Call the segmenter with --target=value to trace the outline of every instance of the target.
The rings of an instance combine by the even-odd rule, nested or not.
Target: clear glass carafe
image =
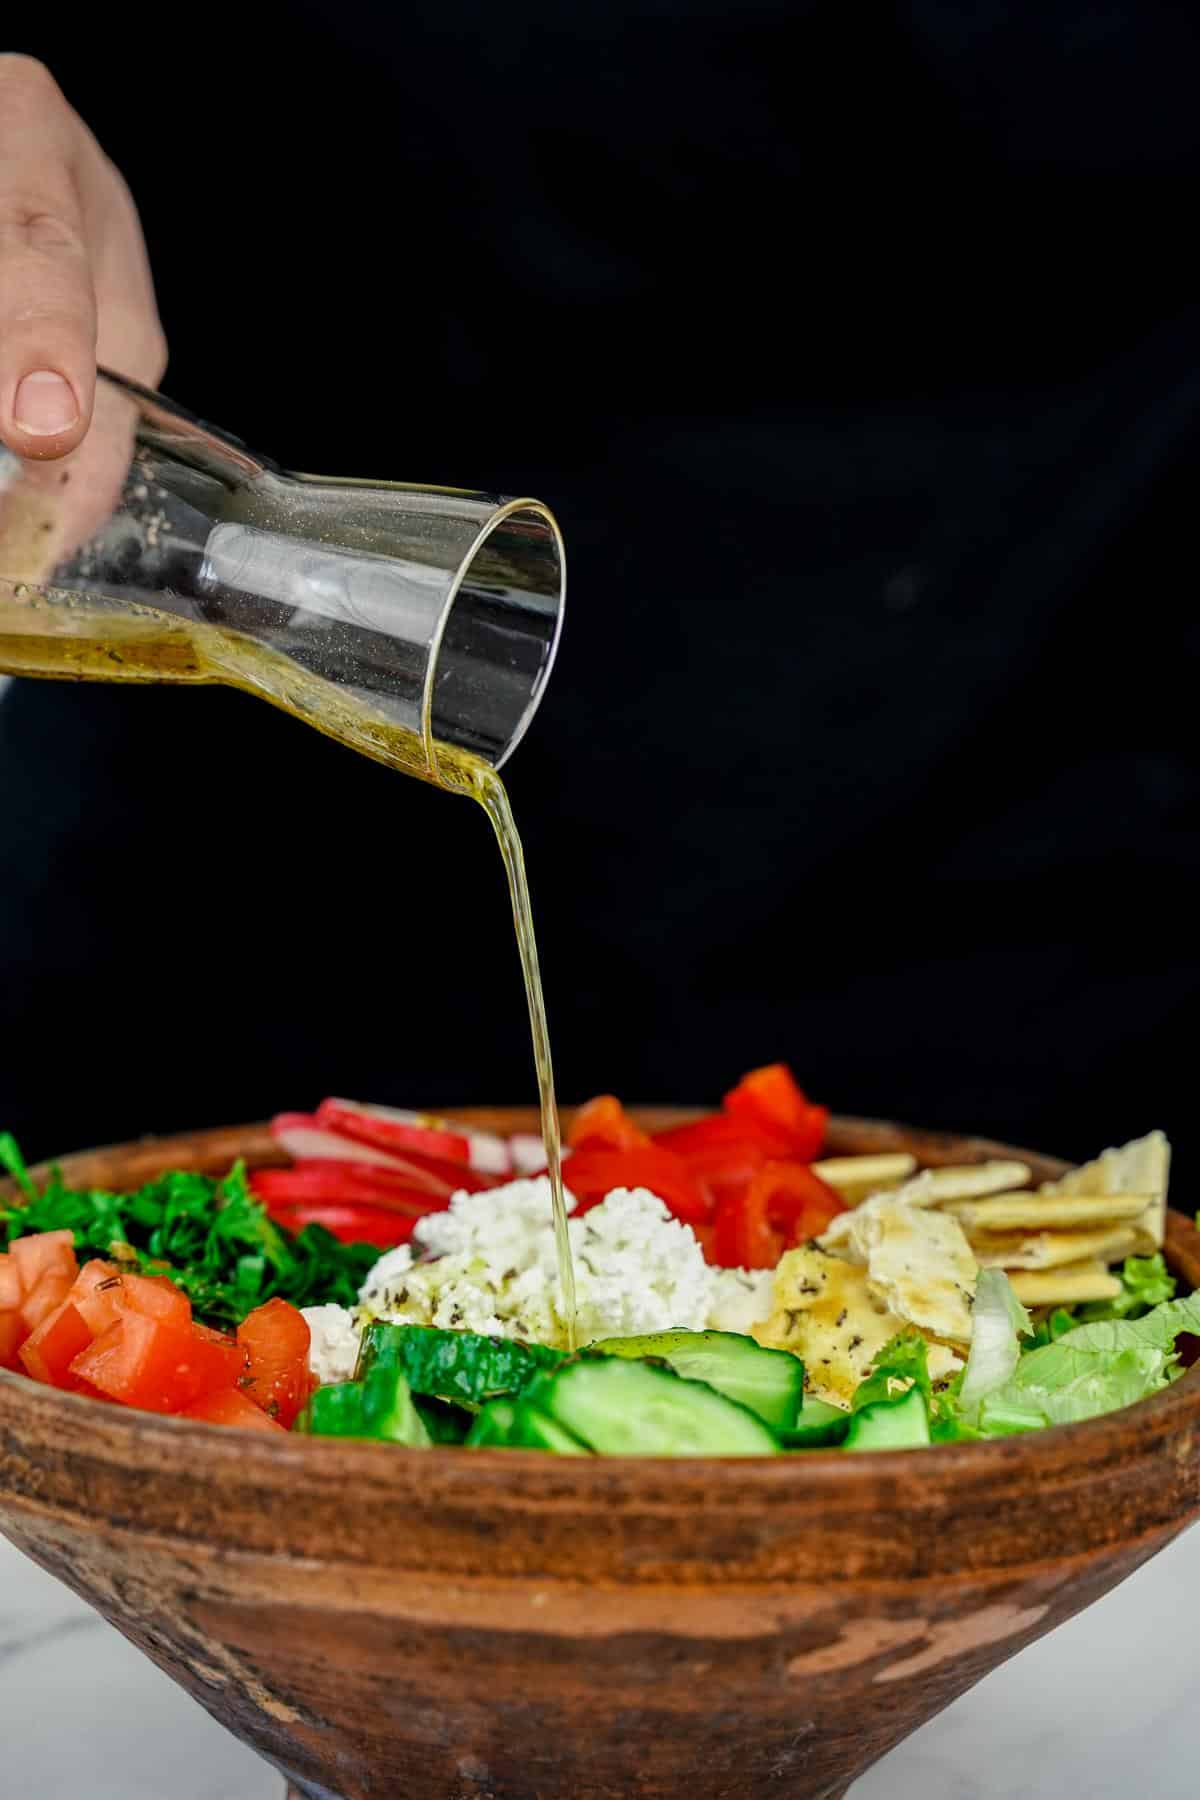
[[[561,624],[565,581],[562,541],[551,512],[535,499],[504,500],[476,492],[288,473],[149,390],[102,371],[92,429],[78,452],[58,463],[25,462],[0,449],[0,673],[86,679],[226,683],[260,695],[359,749],[427,779],[448,781],[462,751],[498,770],[528,727],[552,667]]]

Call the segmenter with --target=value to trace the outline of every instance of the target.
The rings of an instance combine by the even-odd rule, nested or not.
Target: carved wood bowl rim
[[[993,1478],[1009,1491],[1035,1492],[1039,1479],[1091,1479],[1113,1456],[1129,1456],[1139,1441],[1146,1452],[1200,1426],[1200,1363],[1162,1393],[1093,1420],[1009,1438],[849,1457],[835,1450],[764,1458],[554,1458],[535,1451],[435,1448],[408,1459],[391,1446],[250,1432],[105,1405],[0,1371],[0,1408],[11,1417],[35,1411],[43,1428],[54,1411],[76,1449],[90,1432],[104,1436],[107,1454],[120,1461],[147,1456],[153,1463],[183,1452],[187,1441],[203,1443],[205,1479],[220,1482],[223,1469],[252,1472],[265,1485],[295,1490],[307,1474],[328,1476],[334,1464],[361,1504],[373,1497],[394,1507],[409,1485],[460,1492],[468,1484],[478,1502],[535,1509],[603,1488],[607,1505],[619,1501],[622,1491],[641,1505],[685,1506],[691,1497],[712,1499],[714,1475],[768,1503],[776,1489],[793,1503],[802,1496],[817,1509],[878,1507],[881,1488],[918,1478],[942,1506],[952,1501],[955,1488],[975,1490]],[[132,1182],[174,1166],[219,1172],[241,1155],[252,1168],[289,1162],[262,1122],[120,1143],[53,1159],[69,1183],[101,1185],[105,1169],[119,1162]],[[1071,1166],[1060,1159],[981,1138],[925,1130],[841,1115],[831,1121],[827,1154],[861,1154],[910,1149],[924,1166],[1012,1157],[1031,1164],[1035,1180],[1053,1179]],[[1200,1287],[1200,1232],[1182,1213],[1170,1212],[1164,1254],[1189,1288]],[[440,1108],[440,1115],[505,1133],[537,1130],[537,1111],[526,1107]],[[705,1108],[643,1105],[630,1109],[651,1130],[701,1117]],[[31,1171],[36,1178],[49,1172],[49,1161]]]

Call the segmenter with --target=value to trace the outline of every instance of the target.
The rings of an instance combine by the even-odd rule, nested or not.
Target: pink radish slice
[[[537,1134],[516,1133],[508,1141],[508,1148],[511,1153],[513,1172],[521,1176],[529,1176],[544,1173],[548,1167],[544,1142]],[[561,1158],[564,1165],[572,1153],[570,1146],[562,1145]]]
[[[310,1115],[280,1115],[271,1128],[277,1140],[297,1162],[333,1161],[343,1163],[358,1162],[377,1171],[381,1179],[414,1187],[434,1195],[447,1196],[457,1191],[475,1192],[497,1185],[500,1178],[484,1174],[462,1161],[412,1152],[408,1154],[382,1152],[373,1146],[361,1146],[352,1138],[313,1127],[309,1122]],[[359,1152],[364,1148],[371,1152],[365,1160]],[[298,1126],[290,1123],[298,1119],[304,1122]]]
[[[325,1129],[394,1154],[419,1154],[467,1163],[478,1172],[490,1175],[508,1175],[512,1167],[505,1140],[491,1133],[482,1132],[432,1115],[331,1097],[323,1100],[317,1111],[316,1122]]]
[[[402,1160],[374,1146],[359,1143],[321,1128],[313,1115],[301,1113],[282,1113],[271,1121],[271,1133],[281,1147],[296,1161],[323,1158],[329,1158],[341,1161],[353,1161],[401,1170],[407,1167]]]

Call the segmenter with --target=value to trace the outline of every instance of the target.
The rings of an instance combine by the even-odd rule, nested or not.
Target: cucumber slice
[[[374,1368],[363,1383],[362,1420],[364,1436],[413,1448],[429,1448],[432,1440],[423,1420],[416,1409],[408,1382],[398,1368],[385,1366]]]
[[[434,1445],[458,1445],[463,1443],[474,1420],[474,1414],[464,1407],[429,1397],[414,1397],[414,1404]]]
[[[516,1404],[515,1415],[509,1442],[515,1447],[524,1447],[568,1455],[589,1455],[588,1448],[555,1420],[526,1401],[521,1401]]]
[[[760,1417],[701,1382],[684,1379],[668,1368],[615,1357],[591,1357],[566,1363],[558,1372],[542,1376],[526,1393],[527,1402],[553,1419],[598,1453],[620,1455],[695,1456],[724,1455],[749,1456],[779,1454],[779,1444]]]
[[[931,1440],[928,1413],[923,1394],[915,1385],[897,1399],[876,1401],[853,1414],[842,1446],[846,1451],[903,1449],[930,1445]]]
[[[465,1440],[466,1447],[510,1447],[516,1415],[516,1405],[511,1401],[500,1399],[488,1403],[476,1417]]]
[[[588,1455],[588,1450],[570,1432],[527,1402],[499,1399],[488,1404],[476,1419],[466,1440],[468,1447],[511,1448],[526,1448],[571,1455]]]
[[[541,1346],[468,1332],[413,1325],[395,1325],[376,1322],[368,1326],[363,1334],[357,1373],[361,1379],[379,1365],[398,1367],[403,1372],[413,1393],[454,1401],[478,1403],[498,1394],[519,1393],[542,1372],[564,1361],[563,1353]]]
[[[813,1397],[806,1397],[798,1419],[793,1427],[780,1432],[780,1439],[785,1448],[791,1451],[840,1444],[845,1439],[851,1423],[851,1415],[847,1410]]]
[[[589,1353],[640,1359],[649,1358],[663,1360],[681,1377],[705,1382],[720,1393],[755,1412],[776,1431],[789,1431],[797,1422],[803,1403],[804,1367],[799,1358],[787,1351],[765,1348],[750,1337],[729,1332],[678,1330],[647,1335],[603,1340],[589,1346]]]
[[[320,1387],[311,1397],[306,1407],[295,1423],[294,1430],[315,1435],[341,1437],[361,1437],[365,1435],[363,1424],[363,1383],[353,1381]]]

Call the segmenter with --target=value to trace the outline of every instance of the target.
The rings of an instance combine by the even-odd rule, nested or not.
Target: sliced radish
[[[514,1170],[519,1174],[528,1176],[544,1172],[547,1167],[547,1158],[543,1140],[535,1134],[519,1133],[509,1137],[508,1144]]]
[[[404,1163],[384,1150],[346,1138],[318,1125],[315,1115],[300,1113],[282,1113],[272,1120],[270,1129],[277,1142],[296,1160],[327,1158],[403,1169]]]
[[[417,1154],[461,1162],[489,1175],[507,1175],[512,1167],[505,1140],[497,1135],[480,1131],[435,1116],[330,1097],[321,1103],[315,1116],[319,1127],[393,1154]]]
[[[543,1140],[535,1134],[517,1133],[509,1137],[508,1144],[514,1172],[526,1176],[544,1173],[547,1168],[547,1158]],[[564,1165],[572,1153],[570,1146],[562,1145],[561,1158]]]

